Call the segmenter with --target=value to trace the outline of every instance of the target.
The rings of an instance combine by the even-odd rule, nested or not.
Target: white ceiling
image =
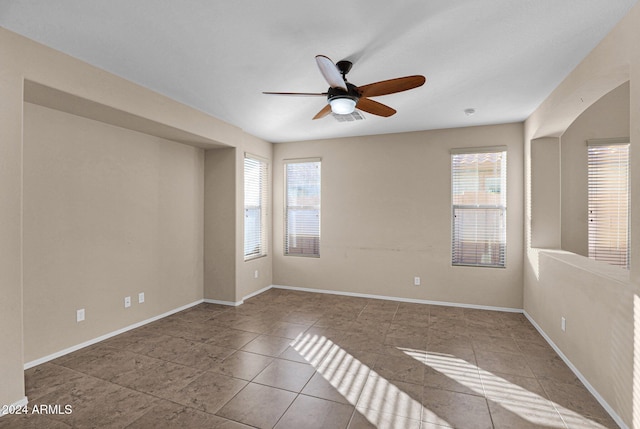
[[[76,0],[0,0],[0,25],[35,40],[215,116],[267,141],[278,142],[422,130],[523,121],[634,5],[637,0],[410,0],[391,2],[383,0],[323,1],[279,0],[120,0],[98,1]],[[357,85],[414,74],[426,75],[427,84],[411,91],[375,98],[399,111],[394,117],[382,118],[365,113],[366,120],[344,123],[329,116],[312,122],[311,118],[327,103],[323,97],[283,97],[263,95],[262,91],[325,92],[328,86],[319,72],[313,57],[321,53],[335,60],[350,59],[354,64],[348,80]],[[467,118],[465,108],[475,108],[478,113]]]

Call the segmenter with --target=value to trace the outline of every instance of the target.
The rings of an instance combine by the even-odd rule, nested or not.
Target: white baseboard
[[[289,290],[347,296],[359,297],[404,302],[458,307],[476,309],[517,313],[522,313],[550,345],[554,350],[603,407],[620,427],[622,429],[630,429],[620,417],[564,354],[526,311],[522,309],[455,303],[405,298],[337,291],[296,287],[280,285],[272,285],[271,288]]]
[[[272,289],[278,289],[347,296],[403,302],[457,307],[516,313],[522,313],[543,337],[589,391],[622,429],[630,429],[620,417],[588,381],[527,312],[523,309],[436,301],[396,297],[329,290],[277,285],[270,285],[243,297],[241,301],[236,302],[207,299],[199,300],[118,330],[112,332],[33,361],[24,364],[25,370],[96,343],[155,321],[204,302],[232,306],[239,306],[246,300]],[[27,396],[16,402],[11,406],[23,406],[28,404]]]
[[[25,396],[19,400],[9,405],[8,406],[9,409],[20,409],[24,407],[28,404],[28,398]],[[0,417],[9,414],[8,410],[3,407],[0,410]]]
[[[145,320],[95,338],[32,361],[28,362],[24,364],[24,370],[26,370],[70,353],[105,340],[120,334],[158,320],[189,308],[204,302],[209,303],[231,306],[238,306],[244,303],[245,300],[260,294],[272,288],[271,285],[245,296],[241,301],[236,302],[207,299],[201,299]]]
[[[240,305],[243,304],[243,301],[231,302],[233,301],[225,301],[210,299],[204,299],[203,302],[213,304],[215,304],[227,306],[233,306],[235,307]]]
[[[273,288],[274,286],[275,285],[270,285],[268,286],[263,288],[247,295],[244,298],[243,296],[242,302],[244,302],[246,300],[261,294]]]
[[[392,301],[433,305],[457,307],[495,311],[518,313],[522,313],[523,309],[505,307],[501,307],[480,305],[448,302],[417,299],[368,294],[319,289],[305,288],[280,285],[272,285],[271,288],[299,291],[346,296],[357,297]]]
[[[606,401],[588,381],[560,349],[542,329],[532,317],[525,311],[522,311],[524,315],[559,356],[594,397],[620,427],[622,429],[629,429],[629,428],[620,417]]]
[[[24,368],[25,370],[65,355],[120,334],[139,327],[192,307],[205,301],[203,299],[187,304],[164,313],[128,326],[73,346],[35,360],[25,363]]]
[[[229,306],[238,306],[243,304],[246,300],[263,293],[271,289],[274,285],[270,285],[245,296],[239,301],[235,302],[229,301],[225,301],[210,299],[204,299],[204,302],[208,303],[224,305]]]

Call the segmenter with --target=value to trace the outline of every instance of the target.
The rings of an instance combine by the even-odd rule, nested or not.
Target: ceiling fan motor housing
[[[335,98],[348,98],[354,100],[356,104],[361,95],[358,90],[356,86],[348,82],[345,82],[349,91],[345,91],[340,88],[329,88],[327,92],[327,99],[330,103],[330,101]]]

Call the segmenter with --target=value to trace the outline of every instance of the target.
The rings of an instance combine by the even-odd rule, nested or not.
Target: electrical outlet
[[[132,297],[128,296],[124,298],[124,307],[127,308],[131,307],[131,298]]]
[[[561,317],[561,328],[564,333],[566,330],[566,321],[565,317]]]
[[[77,310],[77,322],[80,322],[85,320],[85,309],[81,309]]]
[[[421,278],[419,277],[414,277],[414,284],[415,286],[419,286],[421,283]]]
[[[145,301],[145,297],[143,292],[138,294],[138,302],[140,303],[144,303]]]
[[[254,272],[254,277],[256,280],[259,276],[259,272],[260,271],[256,270]]]

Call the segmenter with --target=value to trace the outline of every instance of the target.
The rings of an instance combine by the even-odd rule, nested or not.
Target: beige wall
[[[203,150],[120,128],[32,104],[24,103],[23,244],[24,344],[25,362],[31,361],[190,303],[202,299],[203,195]],[[76,309],[86,310],[86,321],[76,324]],[[125,296],[132,296],[132,306],[125,310],[123,302]],[[139,292],[145,292],[145,303],[138,304]]]
[[[238,250],[236,254],[236,296],[239,300],[273,284],[272,270],[273,262],[273,254],[272,203],[272,189],[269,193],[269,203],[267,209],[267,256],[247,261],[244,260],[244,160],[245,153],[256,155],[266,160],[268,164],[269,182],[273,188],[273,144],[265,142],[259,139],[246,135],[238,143],[238,149],[236,153],[236,208],[238,221],[236,225],[236,246]],[[258,278],[254,276],[258,270]]]
[[[274,283],[289,286],[418,299],[515,308],[521,308],[522,303],[523,181],[522,124],[478,127],[328,140],[274,144],[274,237],[283,237],[283,160],[293,158],[322,157],[321,258],[309,258],[283,255],[282,239],[274,240]],[[508,149],[508,166],[507,269],[462,267],[451,267],[451,208],[450,149],[455,148],[506,145]],[[414,276],[421,277],[421,286],[413,286]]]
[[[604,96],[591,106],[576,119],[561,137],[561,158],[562,162],[561,185],[562,202],[561,215],[562,222],[561,231],[561,248],[588,257],[587,196],[587,151],[586,140],[593,139],[624,137],[629,137],[629,120],[630,114],[629,83],[627,82]]]
[[[640,165],[640,150],[636,150],[640,137],[640,54],[636,44],[640,37],[640,5],[636,5],[616,27],[554,91],[529,118],[525,123],[525,200],[526,204],[525,235],[530,240],[526,249],[524,272],[524,309],[547,334],[584,377],[586,381],[619,417],[619,422],[634,428],[640,428],[640,288],[640,216],[631,216],[631,272],[590,260],[586,257],[566,252],[541,250],[530,247],[530,243],[536,241],[533,215],[537,211],[531,205],[533,175],[531,156],[535,138],[563,136],[563,140],[582,139],[590,134],[610,131],[588,113],[584,118],[576,119],[599,99],[629,80],[629,129],[631,141],[631,213],[638,213],[640,206],[637,190],[640,186],[640,169],[634,167]],[[566,332],[560,331],[560,319],[564,316],[568,322]],[[565,170],[562,174],[572,174]]]
[[[0,68],[0,298],[0,337],[2,341],[0,352],[0,405],[11,404],[24,398],[23,357],[22,339],[23,335],[22,312],[22,230],[21,226],[22,154],[22,79],[19,68],[11,60],[15,57],[7,50],[0,32],[0,58],[3,58],[3,64]]]
[[[236,206],[235,178],[236,174],[236,148],[207,150],[205,156],[205,170],[204,215],[206,220],[204,228],[204,298],[231,303],[237,301],[236,292],[236,281],[235,256],[238,251],[235,238],[237,217]]]
[[[205,172],[205,256],[204,299],[231,303],[240,303],[245,297],[272,285],[272,253],[271,203],[267,209],[267,256],[247,261],[244,260],[244,159],[245,153],[256,155],[267,160],[271,184],[272,158],[272,144],[249,136],[243,136],[237,143],[237,147],[228,149],[213,149],[206,151]]]
[[[553,137],[535,139],[531,144],[531,199],[533,203],[531,208],[532,214],[531,228],[532,246],[556,249],[560,247],[560,230],[561,226],[560,209],[561,205],[560,182],[560,139]]]

